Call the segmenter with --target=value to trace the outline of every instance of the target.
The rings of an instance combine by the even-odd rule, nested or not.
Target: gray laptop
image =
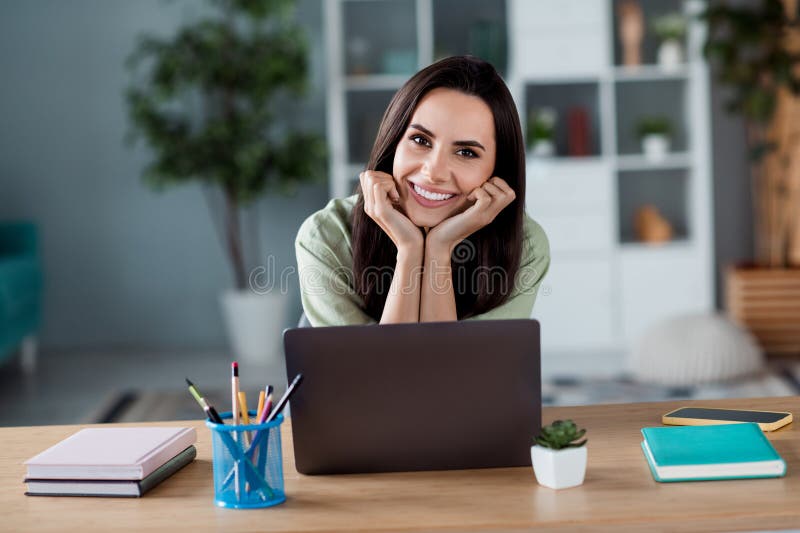
[[[291,419],[296,467],[303,474],[328,474],[458,469],[530,465],[530,445],[541,423],[540,330],[537,320],[472,321],[286,329],[284,335],[287,376],[290,380],[298,373],[304,374],[304,381],[291,400]]]

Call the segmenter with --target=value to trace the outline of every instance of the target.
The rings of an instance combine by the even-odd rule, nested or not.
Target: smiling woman
[[[538,287],[550,264],[548,241],[541,227],[525,214],[525,154],[518,113],[507,87],[490,63],[468,56],[446,58],[418,72],[395,94],[383,118],[365,171],[361,172],[357,195],[332,201],[304,222],[295,240],[304,312],[313,326],[530,317]]]

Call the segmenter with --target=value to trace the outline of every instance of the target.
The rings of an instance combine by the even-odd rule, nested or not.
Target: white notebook
[[[196,442],[195,428],[181,427],[145,427],[113,428],[89,428],[81,430],[25,462],[29,479],[66,479],[141,480],[165,463]]]

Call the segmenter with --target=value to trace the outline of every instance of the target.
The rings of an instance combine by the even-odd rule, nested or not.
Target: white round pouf
[[[758,372],[764,366],[764,354],[750,334],[723,316],[715,314],[701,314],[681,316],[665,320],[647,330],[630,354],[629,366],[634,378],[641,381],[669,385],[688,385],[733,379]]]

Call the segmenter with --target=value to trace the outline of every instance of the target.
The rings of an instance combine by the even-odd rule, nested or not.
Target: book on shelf
[[[195,446],[190,446],[165,463],[141,480],[69,479],[38,479],[26,478],[27,490],[25,494],[31,496],[96,496],[119,497],[140,497],[193,461],[196,456],[196,450]]]
[[[642,428],[644,438],[641,445],[653,476],[659,482],[779,477],[786,474],[786,464],[755,422],[720,425]]]
[[[25,462],[27,469],[26,477],[31,479],[104,480],[143,480],[165,463],[196,442],[195,428],[181,427],[125,427],[97,428],[93,427],[80,430],[72,435]]]

